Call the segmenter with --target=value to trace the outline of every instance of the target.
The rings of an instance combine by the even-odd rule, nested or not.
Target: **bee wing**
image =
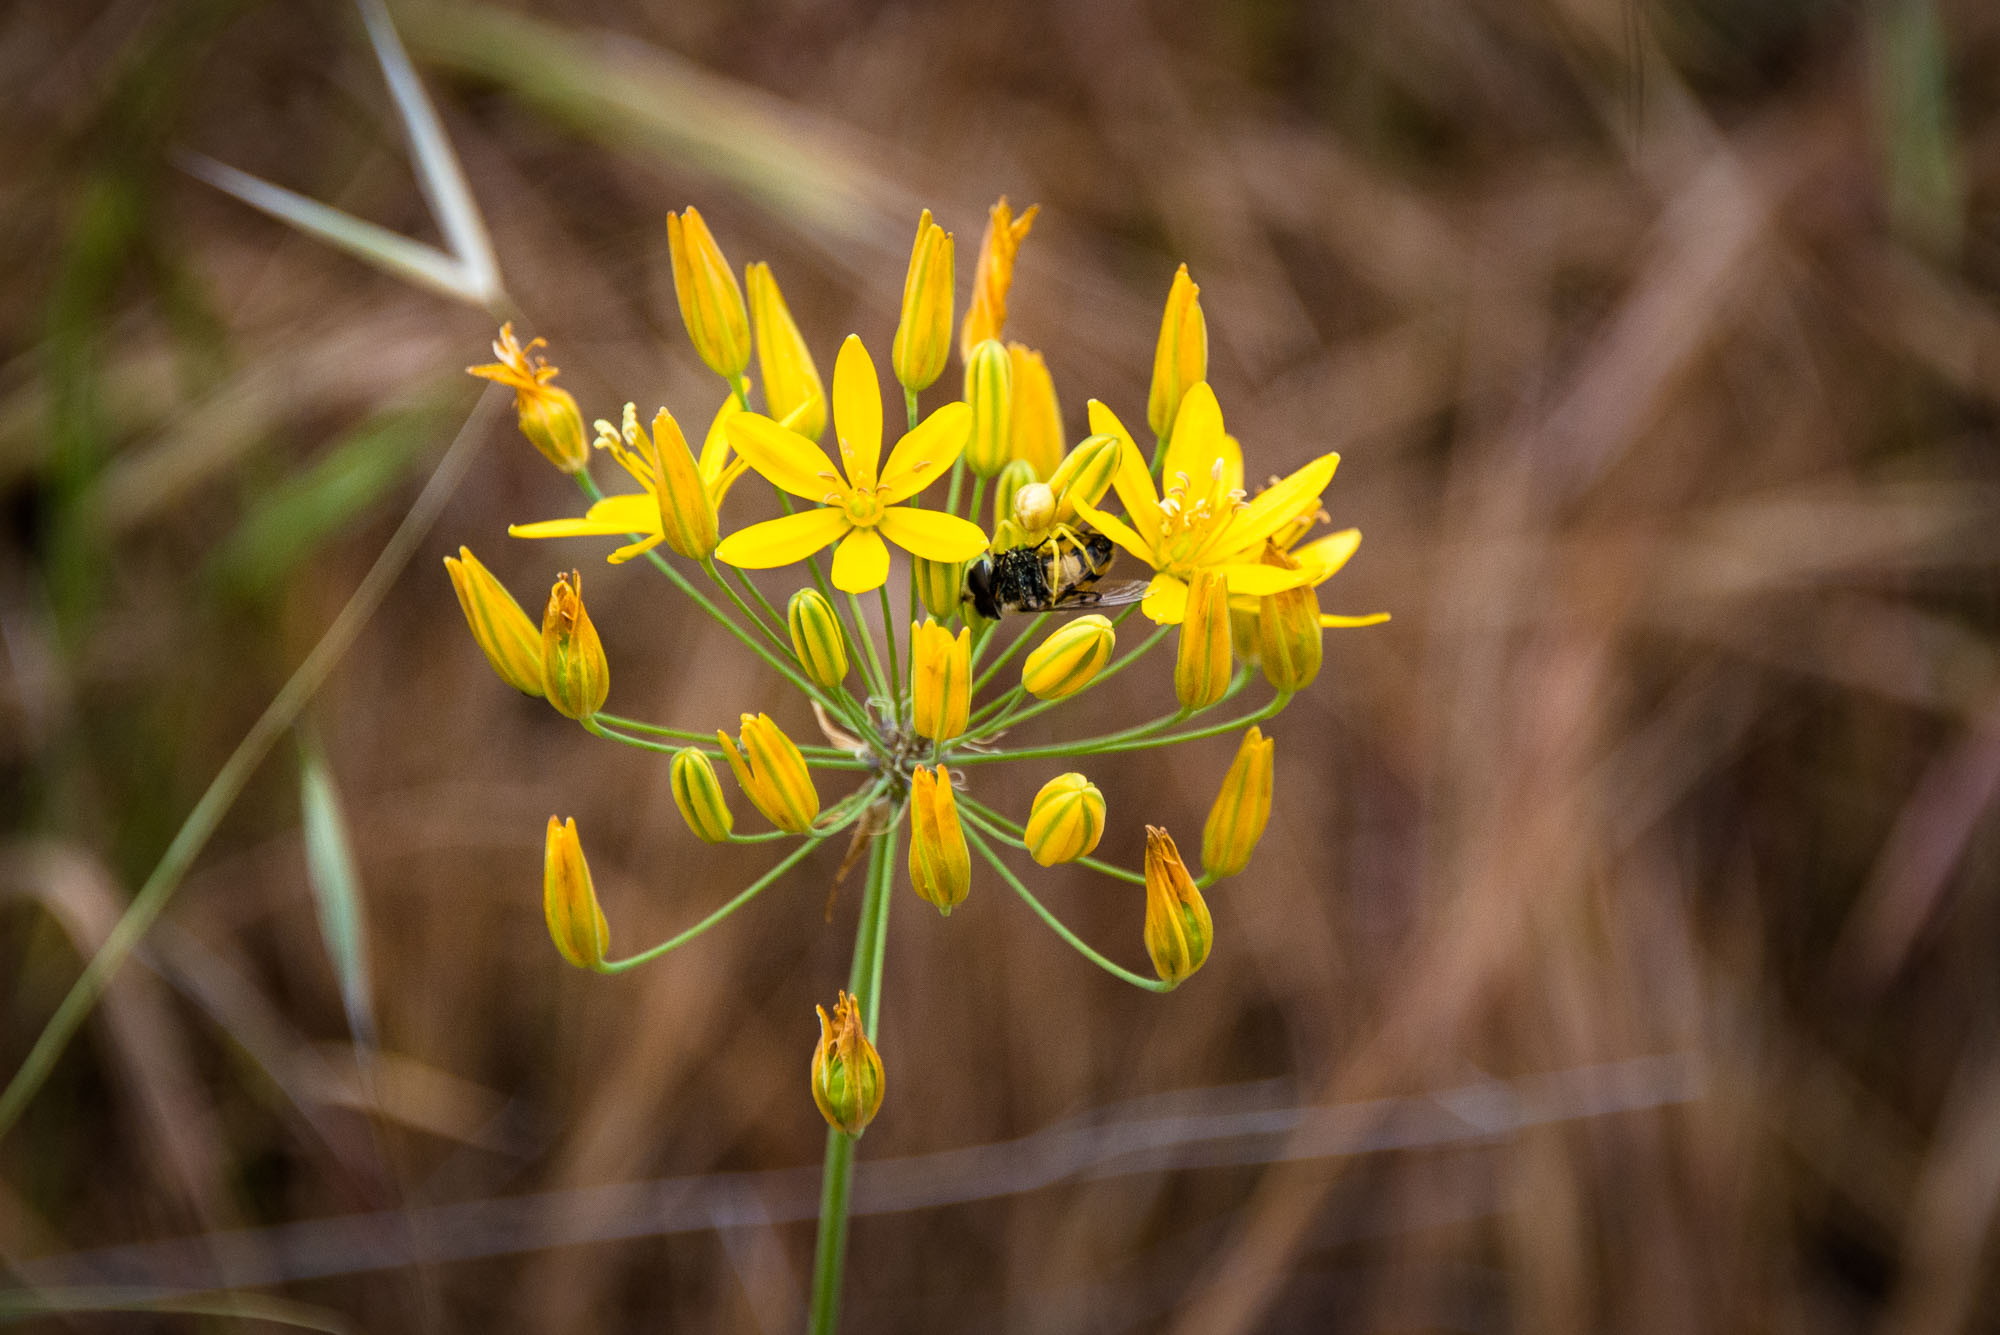
[[[1101,582],[1086,591],[1075,594],[1075,602],[1095,607],[1121,606],[1142,601],[1150,586],[1148,581],[1128,580]]]

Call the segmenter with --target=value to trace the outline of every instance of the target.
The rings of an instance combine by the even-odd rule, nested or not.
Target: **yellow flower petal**
[[[1222,459],[1227,486],[1233,490],[1241,488],[1242,466],[1240,445],[1234,451],[1234,478],[1230,477],[1230,445],[1235,443],[1225,433],[1222,412],[1212,388],[1205,382],[1199,382],[1186,391],[1174,421],[1162,468],[1163,483],[1170,486],[1178,473],[1197,483],[1207,481],[1215,460]]]
[[[730,535],[718,546],[714,554],[717,559],[740,568],[765,569],[799,562],[839,538],[850,526],[845,513],[839,509],[817,508],[753,525]]]
[[[893,449],[881,476],[882,499],[885,504],[895,504],[915,495],[944,473],[961,453],[972,426],[971,408],[963,402],[954,402],[941,407],[904,436]]]
[[[1195,554],[1195,560],[1205,563],[1208,556],[1244,552],[1246,559],[1254,560],[1268,537],[1298,518],[1301,512],[1312,507],[1330,482],[1341,456],[1330,451],[1259,494],[1245,510],[1240,511]]]
[[[1290,555],[1302,565],[1318,568],[1312,583],[1318,586],[1340,570],[1356,552],[1363,538],[1358,528],[1350,528],[1321,538],[1292,550]]]
[[[1074,498],[1074,504],[1077,514],[1127,552],[1150,567],[1156,564],[1155,554],[1148,542],[1120,519],[1102,511],[1079,498]]]
[[[1141,604],[1141,611],[1157,624],[1179,624],[1184,620],[1189,589],[1179,578],[1164,574],[1156,574],[1151,581],[1146,595]]]
[[[1388,612],[1355,616],[1332,614],[1321,614],[1320,625],[1327,628],[1350,628],[1370,626],[1387,622],[1392,618]]]
[[[742,409],[734,394],[730,393],[726,396],[712,418],[706,433],[698,461],[698,470],[703,479],[713,488],[716,479],[720,477],[728,461],[730,446],[726,430],[728,421]],[[719,506],[721,497],[717,496],[716,501]]]
[[[950,563],[970,560],[988,547],[987,534],[974,523],[941,511],[925,510],[899,506],[886,510],[879,523],[882,534],[915,555],[934,561]]]
[[[1263,597],[1311,583],[1315,572],[1309,568],[1292,569],[1257,563],[1227,563],[1206,567],[1224,576],[1230,593],[1254,597]]]
[[[876,481],[881,446],[883,413],[879,379],[873,362],[857,335],[848,335],[838,355],[834,372],[833,409],[835,427],[847,479],[856,490],[872,490]]]
[[[762,415],[749,412],[737,412],[726,419],[725,432],[729,443],[755,469],[774,484],[799,497],[816,503],[847,489],[827,454],[818,445]]]
[[[642,534],[659,532],[660,523],[657,505],[651,493],[626,493],[607,497],[592,505],[583,518],[561,519],[509,526],[509,536],[532,538]]]
[[[1120,457],[1113,484],[1133,526],[1150,540],[1161,532],[1162,522],[1158,493],[1152,479],[1146,455],[1142,454],[1133,438],[1113,412],[1099,401],[1091,400],[1087,407],[1092,434],[1112,435],[1121,442]]]
[[[866,592],[882,586],[887,580],[889,569],[889,553],[881,535],[872,528],[856,528],[847,534],[836,550],[830,577],[835,587],[850,593]]]

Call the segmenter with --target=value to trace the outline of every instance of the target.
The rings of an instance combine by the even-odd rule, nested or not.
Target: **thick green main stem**
[[[825,1151],[809,1325],[811,1335],[832,1335],[837,1330],[847,1241],[856,1138],[830,1126]],[[869,859],[867,887],[857,933],[848,987],[861,1006],[864,1031],[872,1042],[876,1035],[889,910],[901,812],[874,838]]]

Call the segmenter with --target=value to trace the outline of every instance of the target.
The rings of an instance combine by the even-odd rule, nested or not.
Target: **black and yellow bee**
[[[1039,543],[1003,550],[978,558],[967,566],[963,596],[974,612],[995,621],[1005,613],[1037,613],[1121,605],[1143,599],[1148,586],[1144,581],[1121,581],[1106,585],[1098,584],[1115,560],[1117,550],[1110,539],[1097,531],[1060,528]]]

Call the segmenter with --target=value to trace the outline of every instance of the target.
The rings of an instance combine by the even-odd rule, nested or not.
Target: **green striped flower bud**
[[[1104,831],[1106,806],[1102,792],[1082,774],[1073,772],[1060,775],[1046,783],[1034,798],[1023,839],[1037,864],[1051,866],[1088,856],[1096,847]]]
[[[835,609],[816,589],[800,589],[788,602],[787,619],[790,638],[799,662],[808,678],[823,689],[831,690],[839,686],[847,673],[849,665],[843,633]]]
[[[978,475],[989,478],[1000,472],[1010,459],[1012,395],[1010,359],[1004,346],[990,338],[976,345],[967,363],[965,375],[965,401],[973,411],[973,425],[962,454],[967,465]]]
[[[708,755],[697,747],[686,747],[674,753],[670,768],[670,777],[673,799],[691,831],[704,842],[723,843],[729,839],[733,826],[733,815],[726,803],[715,771]]]
[[[1029,693],[1043,700],[1056,700],[1072,695],[1090,683],[1108,662],[1115,644],[1115,632],[1110,621],[1098,613],[1078,617],[1056,630],[1029,654],[1022,668],[1021,681]]]

